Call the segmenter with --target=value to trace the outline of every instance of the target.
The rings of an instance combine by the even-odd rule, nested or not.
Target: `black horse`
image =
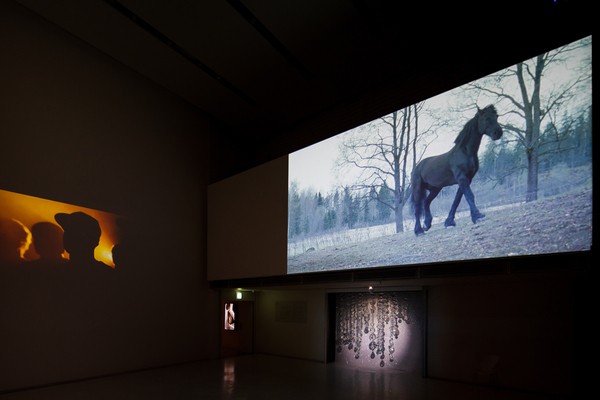
[[[422,159],[413,170],[411,182],[412,192],[411,198],[415,216],[415,224],[414,231],[417,236],[421,235],[431,227],[432,217],[430,209],[430,204],[444,187],[458,184],[458,189],[447,218],[444,223],[446,227],[455,225],[455,213],[463,195],[469,204],[472,222],[475,223],[486,216],[476,208],[474,197],[470,184],[479,167],[478,152],[483,135],[488,135],[493,141],[501,138],[503,132],[497,120],[498,116],[496,109],[492,104],[482,109],[479,109],[474,117],[467,122],[455,140],[455,145],[447,153]],[[424,211],[423,227],[420,220]]]

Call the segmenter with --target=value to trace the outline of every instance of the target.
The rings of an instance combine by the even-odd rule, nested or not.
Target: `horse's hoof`
[[[479,214],[473,216],[472,219],[472,220],[474,224],[481,220],[485,219],[485,214],[481,213],[477,213]]]
[[[455,221],[446,221],[444,224],[444,225],[446,228],[451,227],[455,227],[456,225]]]
[[[420,231],[416,231],[414,232],[417,237],[421,236],[425,234],[425,231],[421,230]]]

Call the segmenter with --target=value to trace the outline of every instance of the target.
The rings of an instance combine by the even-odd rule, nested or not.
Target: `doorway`
[[[254,351],[254,302],[250,301],[229,301],[222,304],[221,331],[221,356],[226,357],[247,354],[252,354]]]

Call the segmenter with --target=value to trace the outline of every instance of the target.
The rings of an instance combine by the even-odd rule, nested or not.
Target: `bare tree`
[[[481,95],[495,97],[497,101],[506,104],[504,115],[508,121],[503,124],[503,129],[513,135],[526,153],[527,167],[527,178],[526,201],[538,200],[538,179],[539,161],[545,145],[552,139],[547,135],[543,135],[543,124],[553,124],[555,115],[564,109],[572,107],[576,98],[580,94],[580,89],[591,82],[591,69],[587,63],[591,62],[591,36],[576,42],[542,54],[470,84],[465,88],[476,91]],[[578,66],[585,66],[568,78],[557,82],[547,78],[554,67],[564,67],[571,57],[582,54],[581,50],[589,51],[590,59],[582,61]]]
[[[349,168],[359,171],[358,178],[350,188],[362,196],[368,196],[394,211],[396,232],[403,232],[403,207],[408,197],[408,188],[409,182],[407,169],[411,160],[415,164],[416,141],[419,135],[419,115],[425,102],[421,102],[382,117],[369,124],[362,126],[346,137],[340,147],[340,157],[337,164],[341,168]],[[393,196],[381,196],[381,189],[391,191]]]

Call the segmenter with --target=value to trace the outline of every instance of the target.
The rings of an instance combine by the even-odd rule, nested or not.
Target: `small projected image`
[[[0,265],[18,265],[47,269],[76,259],[74,263],[116,268],[116,264],[113,258],[113,251],[120,235],[118,221],[123,218],[112,213],[8,191],[0,189]]]
[[[235,303],[225,303],[224,310],[224,329],[230,331],[236,330],[236,318],[237,308]]]

